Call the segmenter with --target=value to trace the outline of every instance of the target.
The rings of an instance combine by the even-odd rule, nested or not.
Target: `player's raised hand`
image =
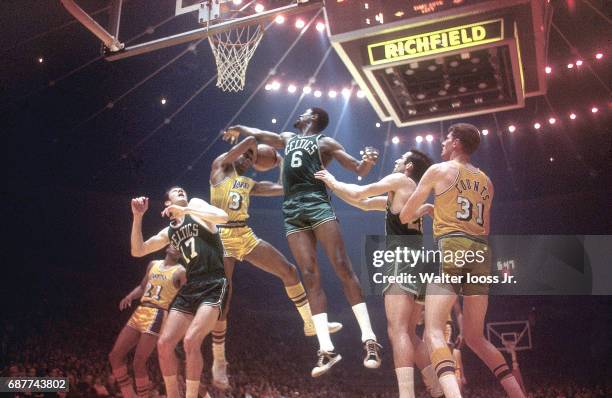
[[[122,311],[129,307],[131,307],[131,303],[132,301],[130,297],[128,296],[126,296],[120,301],[119,305],[119,309]]]
[[[132,199],[131,204],[132,211],[134,215],[143,215],[148,209],[148,204],[149,198],[145,197],[140,197]]]
[[[363,151],[362,160],[366,162],[375,163],[377,162],[379,155],[379,150],[375,148],[370,146],[366,146]]]
[[[162,217],[167,217],[172,219],[176,218],[180,218],[184,216],[186,209],[185,207],[177,205],[170,205],[163,210],[161,214]]]
[[[327,170],[325,168],[321,170],[314,173],[315,178],[324,182],[328,187],[333,188],[333,186],[336,182],[337,181],[335,177]]]
[[[236,144],[240,135],[240,133],[236,126],[231,126],[224,132],[223,133],[223,139],[231,144]]]

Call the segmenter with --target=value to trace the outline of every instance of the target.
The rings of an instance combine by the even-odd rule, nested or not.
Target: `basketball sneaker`
[[[383,347],[374,340],[370,339],[364,343],[364,349],[366,353],[363,363],[366,368],[373,369],[379,368],[381,364],[380,349]]]
[[[312,369],[311,374],[312,377],[318,377],[322,375],[331,369],[331,367],[341,360],[342,356],[333,352],[324,351],[318,350],[318,360],[316,366]]]
[[[225,361],[214,361],[212,368],[212,377],[213,381],[212,384],[217,388],[221,390],[225,390],[230,387],[229,380],[227,374],[227,367],[228,363]]]
[[[316,330],[314,324],[314,322],[310,321],[306,323],[304,323],[304,333],[306,337],[316,336]],[[329,322],[328,325],[328,329],[330,334],[335,333],[339,331],[343,328],[342,324],[338,322]]]

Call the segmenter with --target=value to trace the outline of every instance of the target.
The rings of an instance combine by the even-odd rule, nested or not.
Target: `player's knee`
[[[318,271],[315,267],[306,267],[303,269],[302,276],[305,284],[310,290],[315,289],[320,289],[320,275]]]
[[[483,344],[486,340],[483,334],[482,333],[466,331],[465,332],[464,338],[466,343],[470,348],[474,350],[478,350]]]
[[[170,353],[171,354],[174,348],[170,342],[166,339],[162,337],[160,337],[157,343],[157,348],[159,355],[163,357],[167,357]]]
[[[429,347],[437,347],[443,345],[445,345],[443,332],[438,330],[432,329],[426,329],[424,333],[424,339],[425,341]]]
[[[198,336],[195,334],[189,334],[187,335],[186,335],[183,341],[185,351],[187,355],[195,353],[199,353],[202,342],[203,339]]]

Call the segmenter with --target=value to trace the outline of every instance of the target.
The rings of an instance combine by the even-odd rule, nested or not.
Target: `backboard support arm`
[[[60,0],[62,4],[71,15],[103,42],[103,43],[110,51],[115,52],[122,50],[124,48],[124,44],[119,41],[117,36],[114,36],[100,25],[73,0]],[[118,33],[119,25],[119,13],[115,13],[116,11],[120,11],[121,1],[114,1],[111,10],[111,17],[115,17],[116,21],[111,21],[111,26],[115,28]],[[118,7],[116,3],[119,3]]]
[[[272,18],[279,14],[290,15],[296,14],[312,10],[316,10],[323,7],[323,2],[319,0],[300,3],[300,2],[255,14],[208,26],[147,42],[127,47],[119,51],[110,49],[111,53],[106,56],[107,61],[114,61],[142,54],[177,45],[199,40],[226,30],[249,25],[264,21]]]

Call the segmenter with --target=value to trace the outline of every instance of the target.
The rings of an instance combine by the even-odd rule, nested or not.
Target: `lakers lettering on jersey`
[[[445,191],[435,196],[434,205],[434,217],[433,228],[434,236],[439,237],[447,235],[466,235],[474,237],[483,236],[487,234],[485,227],[490,212],[491,202],[489,187],[489,180],[485,173],[478,169],[471,169],[461,164],[457,163],[459,170],[454,183]]]
[[[229,222],[244,221],[249,218],[248,210],[250,202],[250,193],[256,182],[248,177],[238,175],[234,170],[231,176],[229,176],[219,183],[211,186],[211,204],[226,211],[229,217]]]
[[[174,298],[178,290],[174,282],[174,274],[180,269],[180,265],[176,265],[165,269],[162,269],[163,261],[155,261],[148,273],[148,282],[146,286],[145,291],[141,299],[141,303],[148,303],[166,310]]]

